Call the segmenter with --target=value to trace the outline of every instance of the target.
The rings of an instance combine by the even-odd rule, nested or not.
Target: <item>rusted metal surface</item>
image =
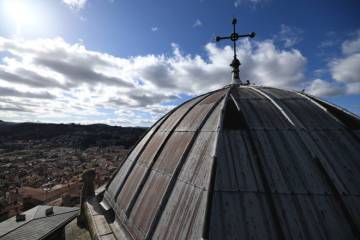
[[[128,174],[122,189],[116,189],[124,177],[116,175],[106,192],[119,192],[118,196],[109,194],[116,199],[108,201],[116,213],[118,221],[127,229],[134,239],[198,239],[202,238],[221,239],[356,239],[360,234],[360,143],[358,130],[349,128],[346,111],[337,111],[336,116],[326,109],[325,103],[315,102],[300,93],[271,88],[231,86],[222,90],[213,92],[198,99],[189,101],[170,114],[143,142],[138,143],[142,150],[133,151],[134,156],[130,155],[119,172]],[[225,112],[235,113],[241,122],[227,126],[219,119],[234,117]],[[231,104],[236,105],[236,113],[226,110]],[[132,169],[126,166],[133,164]],[[353,117],[350,121],[358,121]]]

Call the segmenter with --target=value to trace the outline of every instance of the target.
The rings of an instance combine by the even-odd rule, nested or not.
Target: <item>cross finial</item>
[[[234,17],[232,21],[233,29],[233,33],[229,36],[223,37],[217,36],[215,39],[218,43],[220,40],[229,39],[234,42],[233,43],[234,58],[231,64],[230,65],[232,68],[232,74],[233,72],[232,79],[232,84],[237,84],[246,85],[249,83],[242,83],[240,79],[239,72],[239,67],[241,64],[239,60],[237,59],[236,48],[236,42],[239,38],[246,37],[254,38],[256,34],[255,32],[250,33],[248,34],[240,35],[237,33],[236,32],[236,27],[237,19],[235,18]]]

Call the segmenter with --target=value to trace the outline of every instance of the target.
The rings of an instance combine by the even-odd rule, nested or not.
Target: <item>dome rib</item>
[[[291,124],[292,125],[295,127],[295,125],[291,119],[286,113],[277,103],[277,102],[265,93],[259,89],[252,87],[249,88],[257,92],[269,100],[283,115]]]
[[[170,198],[165,208],[161,216],[161,219],[154,235],[154,239],[170,239],[177,235],[180,238],[195,239],[201,238],[203,230],[204,220],[204,216],[206,211],[205,207],[208,197],[207,191],[211,176],[211,167],[215,153],[214,149],[217,144],[214,144],[219,129],[221,113],[225,101],[220,99],[218,106],[212,112],[201,128],[195,142],[191,148],[184,165],[173,189],[173,193]],[[230,90],[226,90],[225,97]],[[168,216],[172,216],[169,220]],[[189,215],[190,211],[193,214]],[[194,226],[197,226],[195,231]],[[171,206],[176,206],[175,208]]]
[[[204,217],[204,225],[202,230],[201,235],[203,239],[209,239],[209,230],[211,217],[212,197],[214,191],[216,172],[216,157],[218,149],[218,145],[220,133],[223,129],[223,125],[225,113],[225,111],[230,94],[231,90],[231,86],[225,95],[223,104],[221,107],[219,119],[218,123],[219,123],[218,129],[217,133],[215,137],[214,151],[211,163],[210,172],[210,181],[208,187],[208,193],[206,199],[206,205]]]
[[[195,134],[196,129],[191,130],[193,126],[188,125],[190,131],[186,131],[185,132],[188,120],[194,120],[191,125],[200,125],[204,119],[200,118],[194,118],[191,116],[197,116],[198,114],[206,116],[206,112],[200,110],[204,107],[210,106],[210,107],[221,99],[224,89],[206,96],[195,104],[182,115],[179,121],[175,124],[166,141],[158,151],[156,156],[152,159],[152,165],[148,167],[148,174],[144,179],[144,185],[140,185],[141,189],[137,188],[138,195],[132,198],[134,201],[134,207],[135,211],[127,215],[132,220],[128,225],[130,231],[135,238],[148,238],[158,211],[161,206],[163,198],[170,186],[172,179],[176,180],[174,175],[189,145]],[[177,131],[181,125],[182,127],[180,132]],[[164,173],[170,174],[167,177]],[[146,208],[146,214],[143,213]],[[156,191],[156,195],[152,194]]]
[[[352,130],[360,130],[360,118],[354,114],[353,114],[345,109],[343,109],[330,103],[328,103],[316,97],[305,94],[301,94],[301,95],[318,104],[325,109],[325,111],[329,112],[332,116],[347,127]]]
[[[148,234],[146,238],[149,239],[151,238],[160,219],[162,213],[167,203],[171,193],[172,193],[175,184],[178,179],[178,176],[191,150],[193,145],[197,138],[200,132],[200,131],[216,107],[220,104],[224,97],[220,96],[216,101],[206,113],[205,116],[197,127],[193,136],[190,142],[186,147],[186,149],[179,162],[170,181],[169,185],[165,194],[163,198],[162,199],[160,206],[152,223]],[[197,104],[201,104],[201,102],[205,100],[206,102],[206,98]],[[230,91],[230,87],[227,91],[228,92]],[[213,92],[212,97],[214,94]]]
[[[150,169],[145,171],[140,169],[144,163],[141,156],[145,154],[143,151],[137,158],[133,168],[128,176],[128,179],[133,179],[132,182],[124,181],[122,189],[116,191],[120,193],[115,200],[114,209],[118,216],[126,220],[130,215],[134,215],[136,218],[136,213],[133,214],[131,210],[132,210],[134,206],[140,197],[145,194],[143,189],[147,187],[146,185],[149,180],[150,174],[153,168],[156,167],[156,163],[159,157],[164,151],[163,147],[169,145],[168,141],[176,130],[175,130],[183,121],[183,119],[187,117],[192,110],[203,103],[206,104],[207,99],[214,98],[217,94],[221,99],[222,93],[218,94],[218,92],[221,92],[225,90],[218,90],[206,95],[194,104],[194,100],[187,102],[193,106],[185,106],[185,112],[178,114],[180,119],[174,122],[173,123],[174,119],[168,119],[162,122],[158,129],[154,132],[157,132],[152,136],[150,141],[146,147],[146,149],[155,149],[151,146],[151,141],[155,139],[157,134],[163,135],[162,140],[158,141],[155,145],[158,145],[157,150],[153,151],[154,156],[149,158],[152,159],[146,169]],[[167,122],[173,121],[172,127],[170,129]],[[175,110],[171,115],[173,117],[177,114]],[[131,232],[136,232],[135,227],[133,230],[127,229]],[[129,191],[132,191],[131,195],[128,194]],[[125,215],[120,213],[125,211]],[[146,232],[140,235],[148,234]],[[110,193],[105,199],[110,196]],[[177,110],[181,109],[180,106]],[[200,123],[204,121],[202,119]],[[138,165],[140,167],[135,167]],[[125,201],[126,205],[124,206]],[[183,104],[183,106],[187,104]],[[134,179],[136,179],[134,183]]]

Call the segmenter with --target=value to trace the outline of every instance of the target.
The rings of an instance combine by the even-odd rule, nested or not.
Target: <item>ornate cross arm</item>
[[[230,40],[235,41],[239,39],[239,38],[248,37],[253,38],[257,35],[255,34],[257,33],[253,32],[248,34],[242,35],[240,35],[236,33],[234,35],[234,33],[230,36],[226,37],[222,37],[218,36],[214,39],[218,42],[221,40],[228,39],[232,39]]]
[[[233,26],[233,32],[230,36],[226,36],[224,37],[218,36],[215,38],[216,42],[218,42],[222,40],[229,39],[233,42],[234,59],[230,65],[232,67],[233,77],[232,83],[235,84],[243,84],[240,79],[239,74],[239,67],[241,64],[239,60],[237,59],[236,48],[236,41],[240,38],[246,37],[253,38],[255,37],[256,33],[254,32],[252,32],[248,34],[238,35],[240,34],[236,33],[236,26],[237,20],[235,17],[232,22]]]

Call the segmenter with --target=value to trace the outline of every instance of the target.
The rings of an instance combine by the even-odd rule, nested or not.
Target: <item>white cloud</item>
[[[360,53],[360,30],[353,34],[354,36],[355,34],[355,38],[348,40],[344,41],[342,44],[342,50],[343,54],[348,55],[356,53]]]
[[[289,51],[281,50],[276,49],[272,41],[266,41],[258,44],[257,48],[253,51],[247,54],[249,63],[245,63],[250,65],[252,74],[247,77],[251,80],[254,79],[259,84],[261,84],[285,88],[293,88],[300,87],[306,80],[304,75],[304,71],[307,60],[298,50],[293,49]],[[244,59],[244,62],[248,59]]]
[[[350,55],[343,58],[338,58],[331,62],[331,70],[332,76],[336,81],[341,82],[349,83],[360,82],[360,53],[356,53]]]
[[[360,82],[360,32],[358,31],[352,39],[345,40],[341,45],[343,54],[343,56],[333,59],[329,64],[330,71],[333,79],[337,82],[346,84],[347,93],[352,94],[360,94],[360,86],[359,88]]]
[[[85,6],[87,2],[87,0],[62,0],[64,4],[65,4],[71,8],[71,9],[75,10],[79,10],[85,7]]]
[[[360,82],[356,82],[354,83],[350,83],[346,85],[346,92],[349,94],[360,94]]]
[[[158,31],[159,29],[160,28],[155,26],[151,28],[151,31],[154,32]]]
[[[346,89],[341,85],[337,83],[327,81],[320,79],[314,79],[316,80],[312,81],[308,88],[305,91],[313,95],[320,96],[334,96],[342,94],[344,94]]]
[[[229,65],[232,59],[233,52],[230,46],[219,47],[212,43],[205,45],[205,57],[183,53],[178,45],[172,44],[173,51],[172,55],[148,55],[125,58],[117,57],[110,54],[88,50],[81,42],[70,44],[60,38],[23,41],[0,37],[0,52],[8,52],[0,64],[0,107],[7,110],[0,113],[0,119],[7,120],[67,122],[100,122],[124,125],[148,125],[156,120],[174,106],[180,95],[192,96],[222,87],[231,82],[231,71]],[[238,56],[243,65],[241,69],[241,79],[264,85],[293,89],[301,89],[310,84],[303,75],[307,60],[297,49],[283,50],[277,48],[272,40],[261,41],[245,40],[239,41]],[[315,80],[312,87],[315,94],[324,94],[318,89],[326,86]]]
[[[198,19],[196,19],[195,23],[194,21],[193,27],[200,27],[204,24]]]

